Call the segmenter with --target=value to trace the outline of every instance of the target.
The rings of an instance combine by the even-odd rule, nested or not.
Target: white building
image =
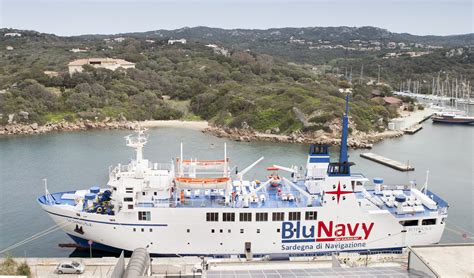
[[[209,44],[205,46],[211,48],[212,48],[214,53],[217,54],[222,55],[227,57],[230,56],[229,52],[230,51],[226,49],[218,46],[218,45],[213,44]]]
[[[69,51],[75,53],[83,52],[87,52],[88,50],[89,49],[74,48]]]
[[[186,39],[170,40],[172,39],[168,40],[168,45],[172,45],[176,43],[186,44],[187,43]]]
[[[10,50],[10,51],[15,49],[11,46],[6,46],[6,50]]]
[[[20,37],[23,35],[19,33],[6,33],[5,32],[4,37]]]
[[[126,69],[131,68],[135,68],[135,64],[122,59],[102,58],[89,58],[87,59],[80,59],[72,61],[68,64],[69,74],[71,75],[77,72],[83,72],[83,65],[90,65],[96,68],[105,68],[114,71],[119,68],[123,68]]]
[[[397,46],[398,45],[394,42],[390,42],[387,44],[387,48],[391,49],[395,49]]]
[[[114,38],[114,41],[118,42],[122,42],[125,41],[126,38],[122,37],[117,37],[119,38]]]

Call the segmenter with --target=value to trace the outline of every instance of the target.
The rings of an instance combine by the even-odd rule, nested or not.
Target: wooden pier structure
[[[414,167],[410,166],[408,163],[406,164],[378,155],[373,153],[361,153],[360,156],[367,159],[381,164],[392,168],[401,171],[414,171]]]

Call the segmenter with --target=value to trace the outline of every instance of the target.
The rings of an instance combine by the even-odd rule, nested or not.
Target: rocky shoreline
[[[47,123],[44,125],[38,125],[37,123],[27,124],[19,124],[17,123],[0,126],[0,135],[24,135],[41,134],[58,131],[74,131],[94,129],[134,129],[138,122],[122,121],[118,121],[96,122],[88,120],[85,120],[73,122],[63,121],[58,122],[54,123]]]
[[[203,132],[222,138],[228,138],[235,141],[251,142],[252,141],[264,141],[286,143],[304,143],[317,144],[340,145],[340,133],[335,132],[331,133],[327,133],[321,130],[314,132],[303,133],[299,132],[288,135],[273,134],[270,132],[263,133],[248,129],[243,129],[220,127],[213,127],[206,128]],[[403,131],[395,131],[373,132],[367,133],[355,131],[348,137],[348,146],[354,148],[372,148],[373,144],[382,141],[383,139],[399,137],[403,135]]]
[[[287,135],[275,134],[270,131],[264,133],[253,130],[249,128],[243,129],[212,126],[202,129],[202,132],[221,138],[227,138],[231,140],[247,142],[256,141],[264,141],[286,143],[308,143],[317,144],[340,145],[340,131],[329,133],[320,130],[313,132],[297,132]],[[38,125],[37,123],[27,124],[20,124],[16,123],[0,126],[0,135],[12,136],[17,135],[25,135],[42,134],[52,132],[89,130],[94,129],[124,129],[133,130],[140,122],[124,121],[107,121],[99,122],[87,120],[82,120],[74,122],[69,122],[64,120],[56,123],[48,123],[44,125]],[[348,145],[353,148],[371,148],[373,144],[387,138],[401,137],[404,133],[400,131],[391,131],[364,133],[357,131],[355,131],[349,136]],[[171,126],[162,123],[155,126]],[[149,124],[144,126],[152,127],[153,125]]]

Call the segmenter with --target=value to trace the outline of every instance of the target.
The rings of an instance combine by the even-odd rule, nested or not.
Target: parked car
[[[85,268],[85,266],[81,263],[74,261],[70,262],[63,262],[57,265],[56,272],[59,274],[81,274],[84,272]]]

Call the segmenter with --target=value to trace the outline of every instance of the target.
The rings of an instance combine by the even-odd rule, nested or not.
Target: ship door
[[[245,242],[245,255],[247,259],[247,260],[251,260],[253,256],[251,250],[251,242]]]
[[[245,242],[245,252],[247,253],[251,252],[251,242]]]

